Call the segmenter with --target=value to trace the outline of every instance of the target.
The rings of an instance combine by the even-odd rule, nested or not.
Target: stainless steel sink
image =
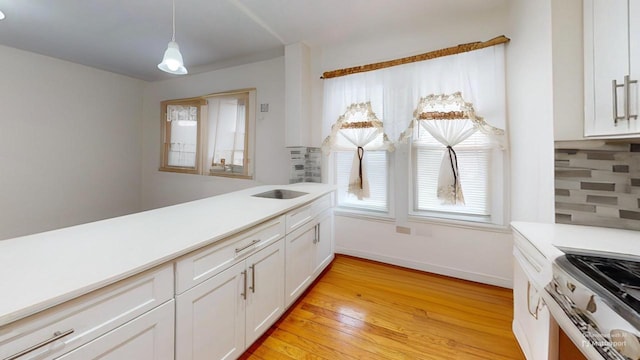
[[[257,197],[267,198],[280,199],[291,199],[308,194],[309,193],[282,189],[276,189],[268,191],[262,193],[251,195]]]

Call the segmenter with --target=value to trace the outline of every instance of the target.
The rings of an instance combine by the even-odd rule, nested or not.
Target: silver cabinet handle
[[[624,103],[625,114],[624,118],[628,121],[632,119],[637,119],[637,114],[635,115],[631,115],[630,106],[630,100],[631,96],[630,89],[631,84],[635,84],[639,81],[635,80],[630,80],[630,76],[627,74],[624,78],[624,90],[625,94]],[[630,123],[628,122],[628,126]]]
[[[243,291],[241,294],[242,298],[246,300],[247,296],[247,271],[245,270],[241,273],[243,276]]]
[[[71,329],[61,332],[57,331],[52,335],[54,336],[50,338],[30,347],[2,360],[14,360],[40,348],[45,346],[58,340],[73,333],[75,329]]]
[[[260,242],[259,238],[258,240],[253,240],[252,242],[245,246],[240,248],[236,248],[235,250],[236,254],[241,252],[256,244]]]
[[[250,266],[250,268],[252,272],[252,282],[250,287],[248,288],[251,289],[252,293],[255,293],[255,264],[254,264]]]
[[[314,228],[314,233],[313,244],[316,244],[318,240],[317,241],[318,235],[317,237],[318,233],[317,225],[315,225]]]
[[[320,230],[320,224],[315,225],[317,226],[317,242],[319,243],[321,239]]]
[[[536,305],[535,312],[532,312],[530,305],[530,300],[531,300],[530,296],[531,284],[529,280],[527,283],[527,307],[529,314],[537,320],[538,318],[538,314],[540,307],[541,298],[542,297],[538,296],[538,300]]]
[[[618,113],[617,106],[618,102],[617,95],[617,88],[621,87],[625,87],[625,85],[623,84],[617,84],[617,83],[616,79],[612,80],[612,86],[613,108],[613,115],[614,125],[617,126],[618,120],[622,120],[625,119],[625,116],[619,116]]]

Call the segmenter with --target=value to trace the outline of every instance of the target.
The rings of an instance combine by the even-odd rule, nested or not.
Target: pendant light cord
[[[175,42],[175,0],[172,0],[172,41]]]

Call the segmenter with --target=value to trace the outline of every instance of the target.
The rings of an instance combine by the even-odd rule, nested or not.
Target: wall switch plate
[[[269,110],[269,104],[267,103],[265,104],[260,104],[260,112],[268,112]]]

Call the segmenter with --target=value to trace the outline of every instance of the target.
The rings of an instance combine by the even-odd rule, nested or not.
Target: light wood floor
[[[338,255],[329,269],[266,334],[243,355],[241,359],[327,359],[331,360],[352,359],[492,359],[525,359],[511,331],[512,311],[512,294],[510,290],[402,268],[356,258]]]

